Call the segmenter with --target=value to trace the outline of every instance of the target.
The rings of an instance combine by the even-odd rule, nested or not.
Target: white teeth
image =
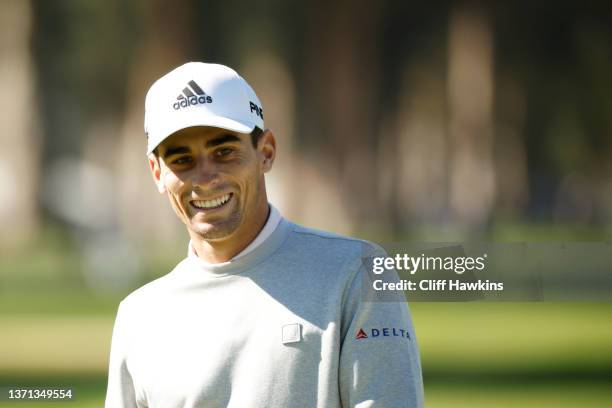
[[[203,201],[205,200],[198,200],[192,201],[192,203],[195,207],[200,208],[214,208],[226,203],[229,199],[231,194],[227,194],[217,199]]]

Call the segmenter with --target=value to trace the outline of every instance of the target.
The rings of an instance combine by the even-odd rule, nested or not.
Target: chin
[[[213,224],[207,223],[200,223],[196,222],[191,224],[191,230],[206,240],[215,240],[222,239],[226,238],[230,236],[235,232],[237,228],[237,224],[235,224],[230,221],[226,221],[222,222],[218,222]]]

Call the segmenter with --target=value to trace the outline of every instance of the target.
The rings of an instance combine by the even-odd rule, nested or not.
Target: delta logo
[[[212,97],[206,94],[198,84],[194,80],[190,80],[187,85],[177,97],[177,101],[171,106],[176,110],[190,106],[200,104],[212,103],[213,101]]]
[[[410,336],[409,331],[405,329],[401,329],[393,327],[383,327],[381,328],[372,328],[367,331],[362,328],[360,328],[355,337],[355,339],[360,340],[369,338],[392,337],[396,337],[405,338],[409,340],[411,339]]]

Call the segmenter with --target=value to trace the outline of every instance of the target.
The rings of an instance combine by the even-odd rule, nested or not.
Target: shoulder
[[[372,258],[379,257],[385,257],[386,253],[382,247],[374,242],[310,228],[294,224],[292,233],[287,246],[291,252],[287,253],[291,266],[300,265],[300,272],[305,270],[310,280],[322,283],[321,293],[342,293],[342,304],[345,304],[347,298],[360,299],[362,293],[361,289],[364,281],[367,277]]]
[[[347,263],[353,262],[357,264],[361,264],[362,260],[369,257],[384,255],[385,251],[377,244],[366,240],[350,237],[326,231],[305,227],[291,222],[292,231],[290,243],[294,251],[306,253],[319,259],[324,259],[329,260],[330,258]]]
[[[293,233],[302,239],[313,243],[330,245],[334,247],[355,249],[373,251],[383,251],[381,247],[377,244],[366,240],[342,235],[336,233],[310,228],[291,222],[293,229]]]
[[[122,300],[120,307],[124,310],[126,309],[145,308],[154,303],[157,303],[162,296],[173,291],[180,282],[177,276],[177,273],[179,269],[186,267],[186,260],[183,260],[170,272],[152,281],[147,283],[133,291]]]

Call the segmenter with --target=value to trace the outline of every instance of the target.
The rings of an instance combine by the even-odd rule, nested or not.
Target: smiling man
[[[169,273],[135,291],[120,303],[113,333],[106,407],[220,408],[225,407],[422,407],[423,399],[421,368],[414,330],[407,306],[401,297],[392,302],[367,296],[368,275],[363,258],[385,254],[379,247],[371,243],[302,227],[285,219],[268,201],[264,176],[273,166],[277,144],[273,132],[264,128],[262,104],[246,81],[230,68],[218,64],[188,63],[166,74],[151,86],[145,101],[145,129],[148,139],[148,161],[157,190],[168,197],[175,214],[185,224],[190,240],[187,257]]]
[[[194,126],[177,131],[157,147],[154,156],[149,158],[150,166],[159,191],[168,195],[174,211],[187,227],[195,251],[202,260],[214,263],[228,261],[252,242],[262,229],[269,212],[263,173],[271,168],[275,152],[275,140],[271,131],[262,132],[258,127],[249,135],[214,127]]]

